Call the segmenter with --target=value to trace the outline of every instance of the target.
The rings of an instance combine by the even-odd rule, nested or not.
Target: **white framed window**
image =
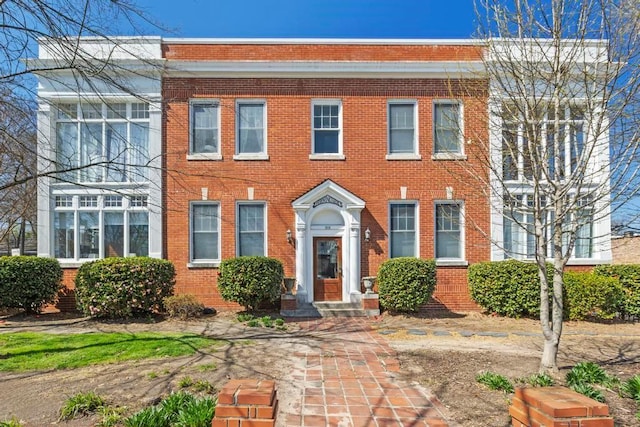
[[[406,202],[392,202],[389,206],[389,213],[390,225],[389,229],[390,245],[389,258],[401,257],[414,257],[418,256],[417,234],[418,230],[417,209],[417,204],[414,202]]]
[[[219,203],[215,202],[191,202],[190,207],[190,262],[195,264],[198,263],[216,263],[220,261],[220,220],[219,216],[220,208]]]
[[[259,202],[239,202],[237,206],[236,228],[237,256],[266,256],[266,208],[265,203]]]
[[[464,260],[464,235],[463,206],[461,202],[445,201],[439,201],[435,203],[435,258],[439,260]]]
[[[256,160],[265,159],[267,154],[267,113],[266,102],[263,100],[243,100],[236,100],[236,154],[235,159]]]
[[[149,256],[149,214],[146,207],[136,207],[122,200],[129,200],[119,195],[102,194],[104,195],[89,195],[55,196],[65,200],[72,199],[71,206],[55,206],[53,213],[53,236],[52,240],[54,257],[67,261],[80,261],[115,256]]]
[[[562,180],[576,170],[585,145],[585,118],[584,107],[579,105],[562,104],[558,111],[558,131],[555,130],[556,115],[555,110],[551,105],[543,106],[534,112],[529,110],[527,106],[522,106],[511,103],[503,103],[502,108],[502,176],[505,181],[525,181],[533,179],[533,167],[531,163],[530,144],[540,148],[537,155],[547,167],[542,168],[537,179],[541,181],[552,180]],[[529,123],[525,126],[525,115]],[[556,145],[559,152],[556,156]]]
[[[189,158],[196,159],[220,159],[220,105],[218,100],[198,100],[190,100],[189,105],[190,127]]]
[[[433,127],[434,155],[438,158],[446,158],[450,157],[457,158],[463,154],[463,110],[461,102],[453,100],[439,100],[434,102],[433,107]]]
[[[504,195],[503,222],[503,235],[504,257],[518,259],[534,259],[536,248],[533,211],[534,202],[531,194]],[[575,230],[575,241],[571,255],[572,259],[594,258],[594,231],[593,204],[588,196],[578,200],[576,208],[566,216],[563,227],[562,240],[563,252],[566,252],[571,236],[571,230]],[[545,210],[543,221],[545,245],[545,255],[548,259],[554,256],[554,249],[552,239],[554,229],[555,213],[552,206],[548,206]],[[542,199],[541,203],[545,205],[546,201]]]
[[[60,180],[68,182],[146,182],[148,178],[147,167],[150,161],[149,152],[149,119],[147,103],[77,103],[57,104],[56,109],[56,159],[57,167],[61,172],[57,175]],[[139,110],[146,111],[146,114],[140,114]]]
[[[410,158],[414,159],[418,157],[417,104],[416,100],[393,100],[388,102],[387,108],[388,114],[388,154],[387,159],[401,159]]]
[[[316,159],[331,158],[329,159],[343,158],[342,111],[342,105],[341,100],[323,99],[321,100],[312,100],[312,153],[310,158]]]

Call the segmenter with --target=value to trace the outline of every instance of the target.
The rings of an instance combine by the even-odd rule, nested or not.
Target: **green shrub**
[[[44,258],[28,256],[9,256],[0,258],[0,307],[24,309],[27,313],[39,312],[43,306],[54,302],[61,287],[62,270],[57,260],[50,258]]]
[[[495,262],[485,262],[474,264],[469,267],[468,280],[471,298],[476,302],[486,311],[509,317],[538,316],[540,308],[540,290],[538,270],[535,264],[511,260]]]
[[[204,310],[204,305],[198,301],[194,295],[188,294],[180,294],[182,295],[177,295],[166,297],[163,300],[164,307],[170,317],[177,318],[184,320],[190,318],[201,316]]]
[[[224,260],[220,266],[220,274],[218,282],[218,286],[221,296],[227,301],[232,301],[244,306],[247,311],[257,309],[259,305],[264,302],[274,303],[279,299],[281,292],[281,286],[284,276],[283,264],[278,259],[260,256],[251,256],[249,257],[241,257]]]
[[[624,297],[619,306],[619,311],[622,317],[631,317],[640,318],[640,264],[629,264],[627,265],[599,265],[594,268],[594,273],[599,275],[618,278],[624,290]]]
[[[624,395],[631,398],[640,403],[640,374],[629,379],[622,384],[620,388]]]
[[[615,317],[624,298],[624,291],[618,279],[584,272],[580,273],[576,272],[565,272],[564,277],[564,289],[565,293],[564,304],[565,318],[572,320],[583,320],[589,317],[601,319],[611,319]]]
[[[169,395],[159,404],[140,411],[126,419],[123,424],[127,427],[201,427],[210,426],[215,413],[216,401],[208,397],[202,398],[198,398],[186,392],[177,392]]]
[[[605,402],[605,398],[603,394],[600,390],[595,389],[592,385],[585,383],[578,383],[570,386],[571,389],[585,396],[602,403]]]
[[[476,381],[488,387],[489,389],[502,391],[506,393],[511,393],[515,390],[513,386],[509,379],[502,375],[491,372],[484,372],[476,376]]]
[[[114,317],[121,318],[163,310],[163,299],[173,294],[175,271],[172,263],[166,260],[143,257],[131,257],[129,258],[108,258],[83,264],[79,269],[75,280],[77,305],[87,315],[98,317]]]
[[[0,427],[22,427],[23,425],[14,415],[10,420],[4,421],[0,421]]]
[[[554,382],[553,378],[546,374],[536,373],[538,374],[533,374],[528,377],[518,378],[517,382],[528,384],[534,387],[546,387],[553,386]]]
[[[408,257],[401,257],[387,260],[380,266],[377,276],[378,289],[381,306],[387,310],[401,312],[414,312],[431,298],[436,286],[436,268],[435,261]]]
[[[86,393],[79,393],[67,399],[60,411],[60,420],[70,420],[80,416],[90,415],[106,405],[103,398],[98,395],[94,392],[88,392]]]

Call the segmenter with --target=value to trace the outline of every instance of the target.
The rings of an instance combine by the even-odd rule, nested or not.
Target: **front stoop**
[[[378,294],[362,294],[360,301],[348,302],[326,302],[300,303],[295,296],[286,294],[281,296],[281,309],[280,314],[285,317],[320,317],[324,318],[333,317],[368,317],[380,315]]]
[[[512,417],[512,427],[535,427],[539,426],[554,427],[614,427],[613,418],[609,416],[609,410],[607,405],[596,401],[567,388],[557,386],[534,388],[526,387],[516,388],[515,393],[509,412]]]
[[[275,381],[246,379],[244,380],[230,380],[222,389],[219,394],[214,418],[212,422],[212,427],[274,427],[276,423],[277,407],[277,401]]]

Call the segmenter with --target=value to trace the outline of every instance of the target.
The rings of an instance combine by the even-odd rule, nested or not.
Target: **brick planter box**
[[[596,401],[564,387],[548,387],[536,388],[524,387],[515,389],[515,396],[509,409],[513,427],[614,427],[613,417],[609,417],[609,410],[607,405]]]
[[[222,389],[219,394],[214,418],[212,422],[212,427],[274,427],[277,413],[277,403],[275,381],[246,379],[244,380],[230,380]]]

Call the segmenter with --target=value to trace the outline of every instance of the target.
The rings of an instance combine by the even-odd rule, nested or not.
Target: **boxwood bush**
[[[625,264],[621,265],[600,265],[594,268],[594,273],[598,275],[618,278],[624,290],[624,297],[620,304],[619,309],[621,316],[628,318],[640,318],[640,264]]]
[[[62,271],[60,265],[56,259],[27,256],[6,256],[0,258],[0,307],[24,309],[27,313],[39,312],[43,306],[54,302],[61,287]]]
[[[617,315],[619,307],[624,298],[624,292],[618,278],[602,276],[589,272],[565,272],[564,277],[564,304],[565,318],[572,320],[583,320],[587,318],[604,319],[612,319]]]
[[[279,299],[284,275],[283,264],[277,259],[261,256],[243,256],[222,261],[220,267],[220,274],[218,280],[218,288],[223,299],[241,304],[248,311],[257,309],[260,304],[264,302],[274,303]]]
[[[76,291],[76,298],[78,306],[86,315],[97,317],[123,318],[163,310],[163,298],[173,295],[175,271],[173,264],[166,260],[143,257],[131,257],[125,258],[113,257],[86,263],[79,268],[75,281]]]
[[[377,278],[379,297],[381,306],[385,309],[397,312],[415,312],[432,297],[436,285],[436,268],[435,261],[408,257],[387,259],[379,268]]]
[[[468,272],[468,282],[472,299],[480,305],[485,311],[509,317],[539,316],[540,292],[538,270],[535,264],[512,260],[495,262],[484,262],[471,265]]]

